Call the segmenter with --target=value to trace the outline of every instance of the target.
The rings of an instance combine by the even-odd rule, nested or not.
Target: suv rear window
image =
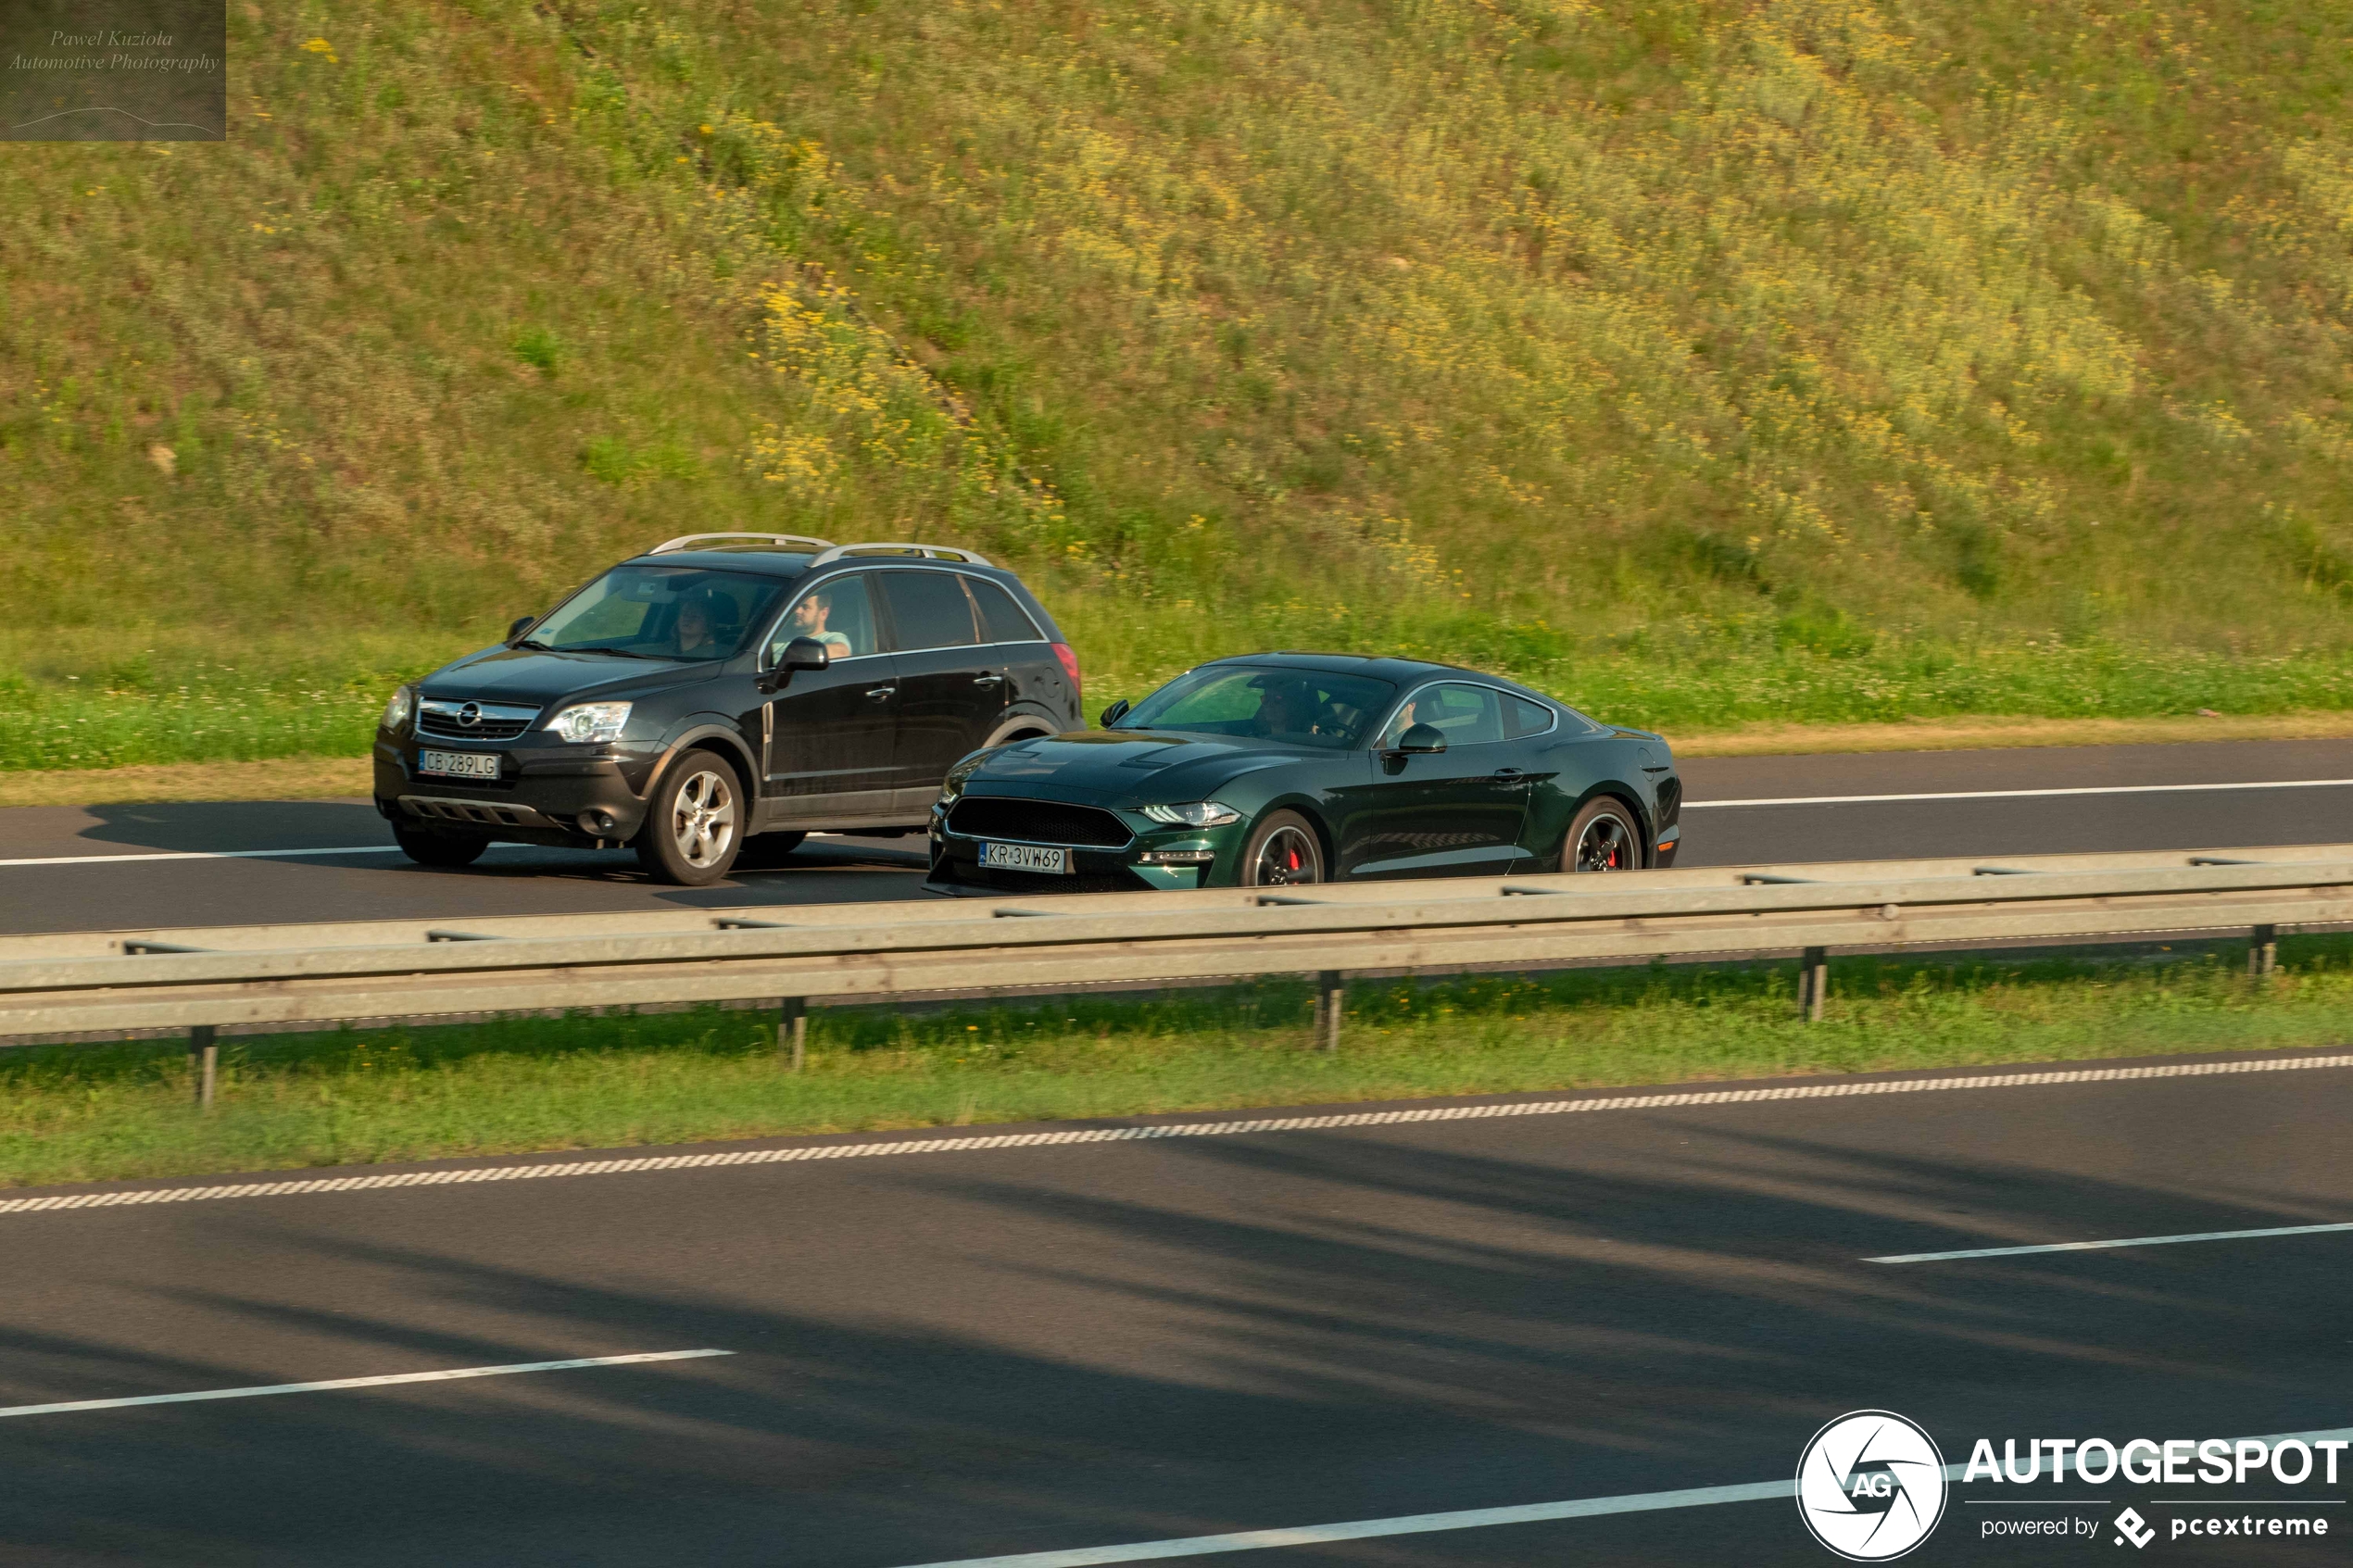
[[[993,643],[1044,642],[1044,637],[1025,609],[1000,585],[987,580],[966,576],[962,579],[980,611],[986,642]]]
[[[911,651],[971,646],[979,641],[972,603],[963,591],[959,576],[944,571],[886,571],[874,574],[880,580],[890,610],[897,651]]]

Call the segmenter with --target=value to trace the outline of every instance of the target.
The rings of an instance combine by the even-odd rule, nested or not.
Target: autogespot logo
[[[1890,1411],[1853,1411],[1824,1425],[1802,1450],[1797,1477],[1797,1507],[1808,1529],[1823,1546],[1840,1557],[1857,1562],[1880,1562],[1900,1557],[1926,1539],[1941,1518],[1946,1501],[1946,1479],[1940,1451],[1924,1429]]]

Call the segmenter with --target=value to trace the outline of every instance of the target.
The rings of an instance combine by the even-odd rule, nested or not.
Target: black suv
[[[837,545],[786,534],[687,534],[610,569],[544,616],[516,621],[504,644],[450,663],[392,696],[374,744],[375,802],[410,859],[433,866],[464,866],[494,840],[580,847],[634,846],[647,871],[665,882],[702,885],[726,875],[749,839],[754,855],[787,854],[809,832],[921,833],[950,765],[975,749],[1081,727],[1080,669],[1053,621],[1014,575],[965,550],[915,544]]]

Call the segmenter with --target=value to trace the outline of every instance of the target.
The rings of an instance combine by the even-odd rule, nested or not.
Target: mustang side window
[[[1498,741],[1504,738],[1499,695],[1491,688],[1453,683],[1442,683],[1418,689],[1387,727],[1382,746],[1393,746],[1404,729],[1416,723],[1430,724],[1445,735],[1449,747]]]
[[[840,660],[878,652],[867,575],[861,573],[827,581],[798,598],[772,635],[766,660],[771,667],[781,658],[785,646],[797,637],[810,637],[825,644],[833,659]]]
[[[1542,734],[1552,727],[1554,717],[1548,709],[1524,698],[1506,695],[1503,699],[1504,710],[1504,734],[1506,739],[1520,739]]]

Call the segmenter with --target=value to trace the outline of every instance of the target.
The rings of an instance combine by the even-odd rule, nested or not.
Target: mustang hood
[[[565,700],[623,699],[709,678],[720,670],[720,663],[643,660],[609,655],[564,653],[499,646],[463,658],[435,671],[420,684],[422,695],[434,698],[491,700],[546,705]]]
[[[974,793],[1121,805],[1201,800],[1239,774],[1326,753],[1296,750],[1270,741],[1170,732],[1088,731],[1017,742],[990,753],[967,778],[966,788]]]

